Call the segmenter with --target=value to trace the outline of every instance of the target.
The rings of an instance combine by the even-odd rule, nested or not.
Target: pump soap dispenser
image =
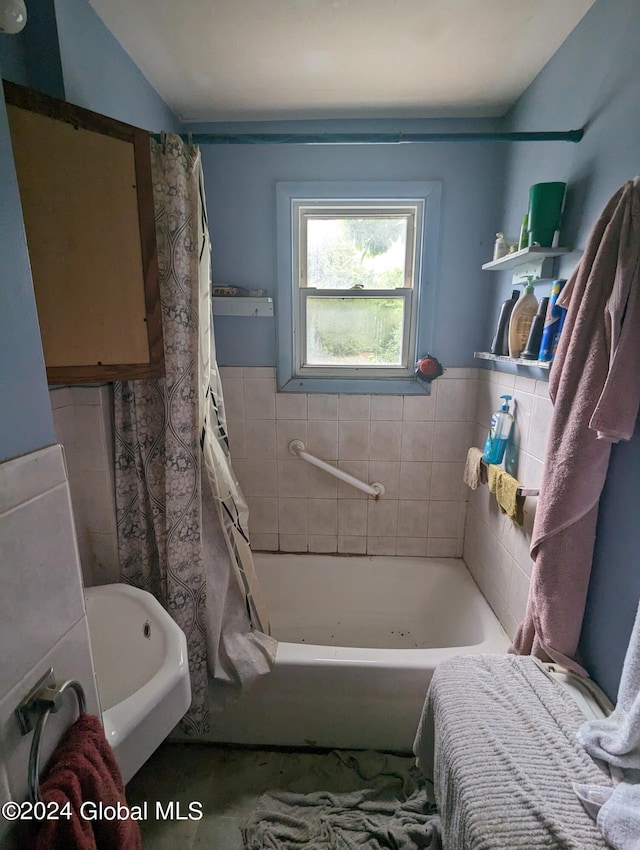
[[[483,455],[483,459],[486,463],[499,465],[502,462],[513,423],[513,417],[509,411],[509,402],[513,397],[510,395],[503,395],[499,397],[504,401],[499,411],[494,412],[484,449]]]

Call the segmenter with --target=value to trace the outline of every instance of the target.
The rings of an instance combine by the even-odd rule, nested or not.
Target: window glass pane
[[[407,216],[386,217],[366,216],[350,217],[319,218],[307,217],[307,287],[334,289],[348,289],[354,286],[379,289],[391,289],[405,286],[405,274],[407,223]]]
[[[306,299],[307,309],[307,338],[306,365],[371,365],[402,365],[403,333],[405,301],[403,297],[389,298],[310,296]]]

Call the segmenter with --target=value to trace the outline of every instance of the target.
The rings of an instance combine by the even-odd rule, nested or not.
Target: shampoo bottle
[[[501,306],[495,335],[490,348],[490,353],[496,355],[508,355],[508,331],[511,314],[514,307],[519,296],[518,290],[513,290],[511,298],[503,302]]]
[[[533,319],[526,347],[521,355],[523,359],[534,360],[538,359],[540,348],[549,298],[544,296],[541,300],[536,314]]]
[[[489,431],[485,445],[483,455],[483,460],[490,464],[500,464],[503,459],[513,423],[513,417],[509,411],[509,402],[513,396],[510,395],[503,395],[499,397],[504,400],[500,410],[495,412],[492,417]]]
[[[556,304],[557,299],[566,281],[562,279],[553,282],[543,330],[539,354],[540,361],[549,361],[553,360],[558,340],[566,315],[566,310]]]
[[[535,296],[531,277],[528,277],[528,282],[525,287],[523,297],[518,300],[511,314],[509,326],[509,357],[518,358],[526,346],[532,322],[538,308],[538,302]]]
[[[528,214],[525,214],[523,218],[519,237],[518,250],[521,250],[528,247]]]

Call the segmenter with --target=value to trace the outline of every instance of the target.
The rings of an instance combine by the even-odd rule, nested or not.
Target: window
[[[406,185],[365,184],[370,193],[376,187],[385,186],[384,196],[363,197],[348,193],[349,187],[339,184],[340,194],[323,196],[298,196],[293,184],[278,184],[279,287],[278,291],[279,385],[287,390],[378,392],[408,392],[406,384],[412,383],[418,344],[421,307],[426,301],[423,290],[424,274],[425,219],[428,197],[397,192]],[[313,184],[328,193],[336,184]],[[433,197],[428,224],[434,226]],[[438,184],[419,184],[434,189]]]

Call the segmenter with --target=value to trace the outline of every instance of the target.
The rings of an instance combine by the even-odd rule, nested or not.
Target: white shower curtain
[[[210,251],[199,148],[184,144],[178,136],[168,135],[161,144],[151,141],[152,166],[165,358],[165,378],[116,383],[114,389],[116,498],[119,552],[123,581],[153,592],[186,633],[193,702],[182,723],[183,731],[196,735],[208,732],[210,676],[214,701],[222,705],[229,693],[237,694],[243,685],[272,668],[277,643],[268,636],[269,626],[248,543],[248,509],[231,467],[220,378],[215,359],[215,346],[211,322]]]

